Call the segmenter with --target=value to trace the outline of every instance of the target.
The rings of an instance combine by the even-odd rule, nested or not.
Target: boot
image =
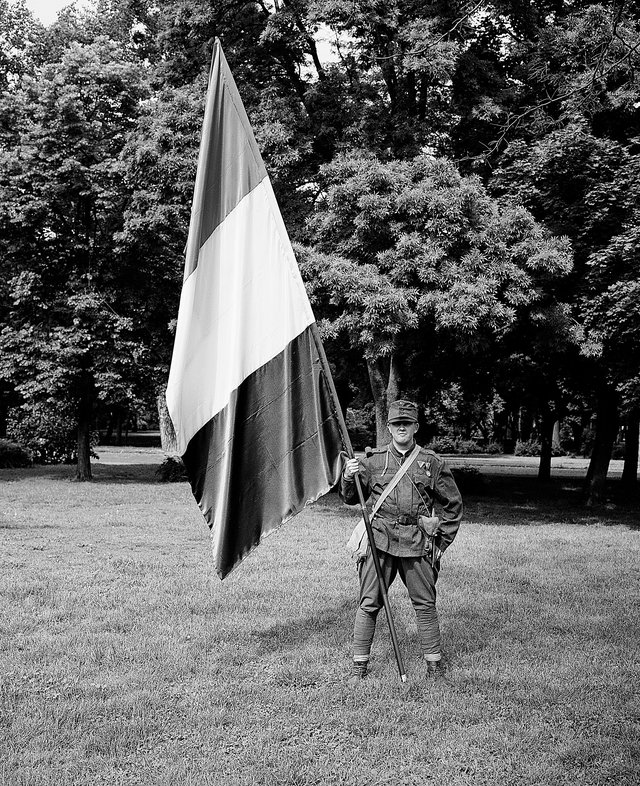
[[[445,673],[445,669],[443,661],[441,660],[436,661],[432,660],[427,660],[427,677],[431,679],[439,679],[444,677]]]
[[[365,678],[367,676],[368,668],[368,661],[353,661],[351,668],[350,676],[350,680],[355,682]]]

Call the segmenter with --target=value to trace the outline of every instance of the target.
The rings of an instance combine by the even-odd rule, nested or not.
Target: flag
[[[341,468],[340,453],[348,440],[314,317],[275,196],[237,89],[219,42],[215,43],[209,81],[173,354],[166,396],[178,444],[197,503],[211,529],[215,568],[222,579],[269,533],[329,490],[338,481]]]

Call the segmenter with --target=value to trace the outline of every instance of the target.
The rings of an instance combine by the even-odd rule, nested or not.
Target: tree
[[[529,105],[513,118],[511,129],[520,137],[509,144],[491,182],[493,194],[516,197],[552,230],[570,236],[575,253],[574,274],[565,281],[563,296],[571,304],[574,317],[586,328],[584,359],[574,362],[573,376],[583,388],[590,388],[595,401],[597,433],[588,478],[590,503],[599,503],[604,499],[607,470],[618,425],[621,395],[624,391],[624,407],[631,413],[638,404],[630,399],[635,373],[619,362],[617,347],[629,348],[629,340],[620,341],[614,328],[611,341],[602,341],[602,325],[614,327],[606,312],[620,283],[628,289],[633,270],[620,254],[638,202],[637,136],[640,131],[640,118],[637,107],[640,28],[631,8],[587,4],[543,29],[525,59],[523,74],[527,81]],[[629,334],[629,319],[624,330]]]
[[[157,403],[163,448],[174,453],[174,439],[164,399],[184,265],[184,247],[187,236],[206,84],[200,79],[195,85],[162,90],[145,108],[131,137],[123,149],[124,181],[130,197],[123,215],[122,229],[117,234],[115,252],[119,268],[129,285],[121,300],[124,313],[135,314],[143,330],[141,338],[147,348],[150,365],[148,377],[149,391]]]
[[[543,324],[547,318],[549,291],[555,281],[570,271],[571,259],[567,243],[550,237],[525,209],[501,206],[489,197],[477,178],[461,177],[450,162],[423,156],[407,161],[383,162],[365,153],[342,157],[322,169],[321,182],[326,192],[313,221],[314,248],[303,257],[302,268],[313,303],[322,317],[321,326],[326,336],[345,335],[352,346],[361,349],[367,365],[377,416],[378,440],[383,438],[387,404],[402,391],[401,369],[406,363],[410,339],[429,347],[429,353],[436,354],[440,341],[453,338],[456,345],[473,351],[509,331],[523,312]]]
[[[0,91],[5,91],[25,74],[33,72],[39,56],[42,52],[42,40],[44,36],[44,28],[36,21],[23,0],[16,0],[12,2],[8,0],[0,0]]]
[[[3,98],[3,105],[11,108],[12,122],[0,155],[0,266],[10,282],[10,306],[0,338],[0,347],[5,355],[3,378],[13,384],[23,397],[22,408],[45,404],[69,411],[77,427],[78,479],[90,478],[89,441],[93,411],[98,401],[130,395],[135,360],[142,354],[140,344],[134,340],[130,322],[117,316],[118,305],[127,286],[114,261],[114,234],[120,229],[127,196],[123,188],[123,167],[119,156],[146,92],[143,69],[129,59],[121,46],[103,37],[88,45],[71,43],[59,61],[40,66],[34,78],[26,74]]]

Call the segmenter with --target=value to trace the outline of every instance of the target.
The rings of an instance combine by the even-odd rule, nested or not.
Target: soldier
[[[341,496],[347,504],[355,504],[358,500],[354,477],[359,473],[365,497],[374,507],[383,498],[372,520],[372,528],[384,578],[389,588],[398,573],[406,587],[415,612],[422,652],[429,677],[441,676],[443,672],[440,631],[436,607],[436,584],[442,554],[455,538],[462,515],[461,496],[447,463],[432,451],[416,445],[414,437],[418,429],[418,411],[415,403],[399,400],[390,405],[387,426],[391,436],[391,444],[368,452],[362,461],[355,458],[346,461],[341,480]],[[383,604],[370,547],[359,563],[360,601],[354,624],[353,677],[366,677],[377,616]],[[396,473],[401,475],[394,485]],[[404,462],[410,462],[403,470]]]

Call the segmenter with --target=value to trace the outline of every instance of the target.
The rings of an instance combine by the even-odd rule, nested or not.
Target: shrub
[[[185,467],[181,459],[175,456],[167,456],[155,473],[161,482],[180,482],[188,480]]]
[[[34,404],[26,404],[12,411],[8,426],[9,436],[31,452],[34,464],[71,464],[77,460],[77,433],[71,412],[63,404],[38,403]],[[92,433],[91,447],[97,446],[97,433]],[[96,456],[92,449],[92,456]]]
[[[591,457],[595,441],[595,430],[589,428],[585,428],[583,432],[582,439],[580,446],[580,454],[584,457]]]
[[[625,445],[615,444],[612,449],[612,453],[611,458],[615,460],[625,459]]]
[[[367,445],[376,445],[376,430],[375,413],[373,405],[368,404],[361,408],[348,408],[346,414],[346,421],[353,447],[357,450],[363,450]]]
[[[426,447],[437,453],[457,453],[457,443],[455,439],[447,436],[438,437],[431,441]]]
[[[473,440],[459,440],[456,444],[456,452],[463,454],[475,454],[483,452],[482,448]]]
[[[539,457],[541,452],[541,447],[540,443],[534,440],[523,441],[517,440],[515,448],[514,455],[519,456]]]
[[[27,467],[33,465],[33,460],[31,452],[14,442],[6,439],[0,439],[0,468],[12,468]]]
[[[501,454],[503,451],[503,446],[496,442],[491,442],[484,446],[484,453],[495,455],[496,454]]]

